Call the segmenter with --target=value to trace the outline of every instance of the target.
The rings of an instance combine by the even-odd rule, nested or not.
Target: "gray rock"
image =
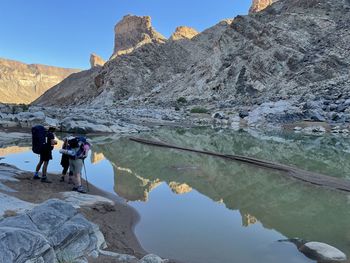
[[[120,261],[118,262],[133,263],[138,263],[139,261],[136,257],[129,255],[125,254],[121,254],[109,251],[104,250],[100,250],[100,254],[106,256],[110,257],[111,258]]]
[[[303,253],[308,255],[312,258],[322,262],[326,261],[330,261],[335,262],[348,260],[346,256],[343,252],[336,248],[324,243],[318,242],[307,242],[302,246],[298,249]]]
[[[92,223],[87,220],[70,205],[62,201],[53,199],[37,206],[30,211],[24,214],[4,219],[0,221],[0,262],[6,263],[35,262],[55,263],[59,259],[78,259],[84,261],[84,257],[89,255],[95,251],[98,251],[105,246],[104,238],[97,225]]]
[[[138,262],[141,263],[162,263],[165,261],[163,260],[158,256],[153,254],[149,254],[145,256]]]
[[[225,118],[225,114],[222,112],[217,112],[213,114],[212,113],[212,118],[215,119],[224,119]]]

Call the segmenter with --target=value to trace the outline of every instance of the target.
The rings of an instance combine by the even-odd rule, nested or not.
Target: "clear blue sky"
[[[151,15],[152,23],[156,30],[168,37],[178,25],[184,25],[193,27],[200,31],[213,25],[225,18],[232,18],[239,14],[246,14],[251,3],[250,0],[126,0],[0,0],[0,57],[22,61],[26,63],[35,63],[74,68],[89,68],[89,54],[94,52],[106,59],[112,54],[114,42],[114,26],[125,14],[144,15]]]

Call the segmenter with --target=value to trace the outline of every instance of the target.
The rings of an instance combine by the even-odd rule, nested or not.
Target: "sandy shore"
[[[101,231],[104,235],[109,251],[125,254],[133,255],[140,258],[148,253],[142,248],[134,234],[133,228],[139,219],[139,217],[136,211],[113,195],[105,192],[89,184],[89,194],[102,196],[110,199],[116,202],[114,206],[107,204],[97,204],[92,206],[79,208],[79,211],[86,216],[86,218],[99,226]],[[49,184],[40,182],[40,180],[32,180],[32,174],[28,172],[16,178],[21,182],[6,182],[5,184],[18,192],[11,193],[11,195],[23,200],[34,203],[41,203],[49,199],[61,197],[59,193],[71,190],[72,186],[64,182],[59,182],[60,176],[58,175],[49,174],[48,177],[53,183]],[[114,259],[103,257],[96,259],[89,259],[89,262],[97,262],[101,263],[114,262],[118,262]]]

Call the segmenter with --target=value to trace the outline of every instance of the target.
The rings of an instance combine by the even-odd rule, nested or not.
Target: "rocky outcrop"
[[[90,56],[90,64],[91,68],[96,67],[102,67],[105,63],[106,62],[102,59],[103,58],[99,56],[94,53],[93,52]]]
[[[16,61],[0,58],[0,102],[7,103],[25,103],[27,104],[33,101],[49,89],[73,73],[80,71],[75,69],[69,69],[50,66],[35,64],[26,64]]]
[[[63,262],[70,260],[82,260],[87,263],[85,257],[93,255],[98,256],[98,251],[106,246],[103,235],[100,231],[98,226],[88,221],[70,205],[62,201],[53,199],[42,204],[23,214],[13,217],[6,218],[0,221],[0,231],[1,235],[0,242],[0,261],[5,263],[22,262],[42,262],[53,263],[58,261]]]
[[[255,13],[263,10],[267,7],[271,5],[273,3],[279,0],[253,0],[252,6],[250,7],[249,12],[250,13]]]
[[[115,41],[113,57],[120,55],[131,53],[134,50],[146,44],[153,43],[164,43],[166,40],[166,38],[156,31],[152,26],[151,21],[151,17],[147,16],[143,16],[143,17],[131,15],[126,15],[128,16],[124,16],[122,20],[116,24],[115,29]]]
[[[182,39],[191,39],[197,35],[198,33],[195,29],[190,27],[184,26],[178,26],[175,31],[171,36],[169,39],[170,40],[174,41]]]

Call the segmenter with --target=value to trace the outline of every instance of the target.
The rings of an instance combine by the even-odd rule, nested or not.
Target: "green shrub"
[[[190,112],[193,113],[208,113],[208,110],[205,108],[197,107],[195,107],[191,109]]]
[[[186,99],[187,98],[181,97],[177,99],[177,102],[180,103],[184,104],[188,102],[187,101]]]
[[[20,108],[21,107],[23,112],[25,112],[29,110],[29,106],[25,104],[20,104]]]

